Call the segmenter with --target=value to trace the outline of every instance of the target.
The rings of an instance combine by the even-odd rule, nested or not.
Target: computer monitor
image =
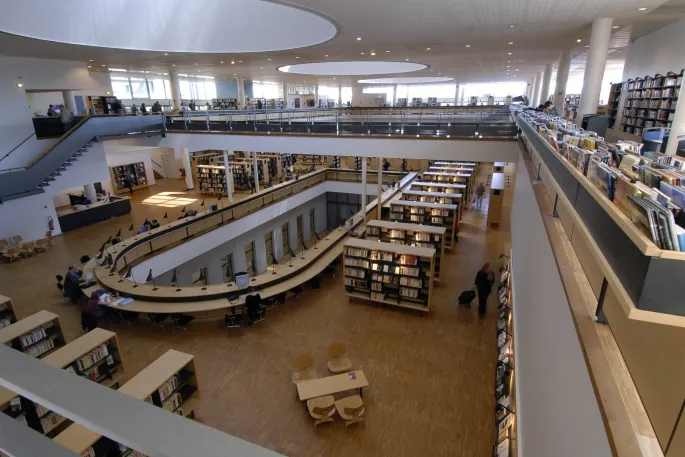
[[[249,283],[249,275],[246,273],[239,273],[235,275],[235,282],[236,286],[240,287],[244,287],[248,285]]]

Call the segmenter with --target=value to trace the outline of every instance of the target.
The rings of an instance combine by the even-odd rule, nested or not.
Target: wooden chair
[[[20,247],[14,247],[6,249],[6,252],[2,253],[3,257],[11,263],[15,260],[20,259],[21,259],[21,251]]]
[[[25,243],[22,243],[20,247],[20,251],[22,256],[26,258],[30,255],[35,253],[35,243],[33,242],[29,242]]]
[[[14,247],[18,247],[21,243],[23,240],[23,239],[20,235],[16,235],[9,238],[10,245]]]
[[[0,252],[6,252],[7,249],[9,245],[9,242],[5,239],[0,239]]]
[[[363,422],[364,420],[363,416],[365,411],[364,407],[364,403],[362,399],[359,395],[355,395],[335,401],[335,406],[340,416],[345,422],[345,428],[353,424]]]
[[[294,366],[296,370],[292,375],[292,383],[297,384],[301,382],[318,378],[317,374],[313,368],[313,361],[312,357],[308,354],[300,354],[295,357],[294,362]]]
[[[329,395],[329,396],[320,397],[308,400],[307,403],[307,408],[311,417],[314,419],[314,430],[320,424],[329,422],[336,426],[333,417],[336,407],[336,403],[333,396]]]
[[[46,231],[45,238],[48,242],[49,245],[52,245],[53,243],[53,239],[52,232],[53,231],[50,230]]]
[[[34,243],[34,249],[36,254],[48,252],[47,251],[48,242],[47,239],[42,239],[40,240],[36,240]]]
[[[353,368],[352,362],[348,358],[344,357],[346,353],[346,349],[342,343],[334,343],[329,346],[328,351],[329,360],[328,363],[328,368],[331,373],[337,374],[351,371]]]

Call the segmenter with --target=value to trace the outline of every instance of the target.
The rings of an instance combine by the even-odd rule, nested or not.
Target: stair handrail
[[[66,132],[59,138],[53,143],[49,146],[43,149],[36,157],[23,167],[28,169],[39,161],[57,146],[61,143],[67,138],[76,130],[88,120],[92,117],[88,115],[83,117],[80,121],[75,124]]]
[[[4,160],[6,158],[25,143],[32,137],[36,135],[35,131],[25,139],[11,150],[1,158],[0,157],[0,162]]]

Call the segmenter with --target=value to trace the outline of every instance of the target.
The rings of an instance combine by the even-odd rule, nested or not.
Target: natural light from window
[[[146,198],[142,203],[146,205],[170,208],[174,208],[193,204],[198,199],[185,197],[188,194],[184,192],[161,192]]]

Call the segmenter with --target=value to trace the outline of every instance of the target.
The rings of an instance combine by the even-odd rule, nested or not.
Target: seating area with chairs
[[[47,252],[52,245],[53,244],[51,231],[47,231],[45,238],[28,242],[23,242],[23,238],[19,235],[12,236],[7,239],[0,239],[0,254],[7,262],[11,263],[17,260],[21,260],[33,255],[41,254]]]

